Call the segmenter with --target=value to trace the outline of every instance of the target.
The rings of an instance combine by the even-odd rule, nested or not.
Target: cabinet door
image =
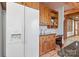
[[[43,20],[45,20],[44,17],[45,17],[44,12],[44,5],[42,4],[40,4],[39,8],[40,6],[40,23],[43,23],[43,25],[45,21]]]
[[[40,22],[45,25],[50,25],[50,20],[49,15],[50,17],[49,12],[50,11],[48,7],[45,7],[47,6],[41,3],[40,6]]]
[[[47,51],[50,51],[51,49],[51,42],[50,44],[51,38],[49,34],[47,37],[48,46],[47,44]]]
[[[45,54],[47,49],[46,45],[47,46],[46,40],[46,36],[41,36],[40,39],[40,55]]]
[[[51,35],[47,36],[41,36],[40,39],[40,55],[44,54],[55,48],[55,36]]]
[[[8,3],[6,4],[7,6],[6,10],[7,8],[6,15],[6,56],[9,57],[23,57],[24,55],[24,7],[23,6],[16,3],[10,3],[12,2]]]
[[[48,21],[49,21],[48,25],[51,25],[51,20],[50,9],[48,9]]]
[[[28,57],[38,57],[39,55],[39,10],[33,9],[34,8],[25,7],[25,56]]]
[[[51,49],[55,49],[56,44],[55,39],[55,35],[51,35],[50,38],[51,38],[50,43],[51,45]]]
[[[50,45],[49,47],[50,43],[48,39],[48,36],[43,36],[41,37],[40,38],[40,55],[47,53],[49,50],[50,52],[50,47],[49,49]]]
[[[50,25],[49,13],[49,8],[47,7],[46,6],[44,11],[45,13],[45,17],[44,15],[45,19],[45,23],[48,25]]]
[[[48,21],[47,23],[47,16],[48,18],[47,14],[48,12],[46,6],[44,4],[44,22],[47,26]]]

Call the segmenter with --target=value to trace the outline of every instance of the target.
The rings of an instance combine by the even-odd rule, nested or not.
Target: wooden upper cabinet
[[[39,2],[16,2],[22,5],[30,7],[30,8],[39,9]]]
[[[50,9],[47,7],[45,7],[45,19],[47,23],[45,24],[50,25],[50,21],[51,23],[50,18],[50,13],[49,15]]]
[[[50,10],[47,6],[42,3],[41,2],[39,6],[40,10],[40,24],[46,25],[50,25],[50,15],[49,14]]]
[[[45,9],[43,4],[40,3],[39,7],[40,9],[40,23],[44,23],[44,19],[45,21],[44,16],[44,9]]]
[[[50,17],[53,17],[54,19],[53,18],[54,22],[53,24],[51,21],[51,26],[53,26],[53,28],[58,28],[58,13],[50,12]]]

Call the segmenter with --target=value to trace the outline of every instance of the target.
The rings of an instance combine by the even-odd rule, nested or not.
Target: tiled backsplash
[[[52,28],[48,29],[47,26],[40,26],[40,35],[52,34],[53,34],[57,33],[57,29]]]

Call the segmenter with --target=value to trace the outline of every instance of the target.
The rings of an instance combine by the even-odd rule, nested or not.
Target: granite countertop
[[[79,57],[79,41],[76,41],[74,42],[60,50],[59,52],[58,50],[58,55],[62,57],[66,56],[67,57]]]

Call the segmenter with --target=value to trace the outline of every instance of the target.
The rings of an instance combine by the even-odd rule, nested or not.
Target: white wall
[[[60,6],[58,9],[58,26],[57,35],[61,35],[65,34],[63,33],[64,31],[63,32],[64,29],[64,6]],[[62,38],[62,44],[64,44],[64,42],[63,35]]]
[[[2,56],[7,56],[5,55],[6,53],[6,39],[5,41],[6,37],[6,10],[3,10],[2,17],[3,19],[1,20],[3,20],[2,24],[3,22],[2,27],[2,33],[3,31],[2,38],[2,47],[3,51],[2,52]]]
[[[63,35],[63,31],[64,23],[64,6],[62,6],[58,8],[58,26],[57,35]]]
[[[72,20],[73,25],[72,23],[73,28],[72,26],[72,31],[71,32],[67,32],[67,37],[75,35],[74,34],[74,20]]]
[[[0,58],[2,55],[2,8],[0,3]]]

